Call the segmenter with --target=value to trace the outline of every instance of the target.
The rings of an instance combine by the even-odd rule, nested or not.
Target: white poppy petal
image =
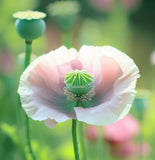
[[[47,118],[44,122],[47,127],[52,129],[55,128],[55,127],[57,123],[55,120],[48,119]]]
[[[128,112],[130,108],[134,98],[136,92],[135,89],[137,79],[139,76],[139,71],[132,59],[120,51],[110,46],[100,47],[85,46],[85,52],[89,52],[91,48],[91,50],[95,53],[91,55],[91,59],[95,58],[96,54],[100,54],[100,59],[103,55],[104,56],[111,58],[119,65],[122,73],[116,78],[111,87],[112,88],[108,90],[108,95],[104,92],[103,98],[102,98],[100,103],[96,106],[89,108],[76,107],[74,108],[76,113],[77,118],[79,121],[83,121],[89,124],[100,125],[105,125],[116,122],[116,121],[125,116]],[[89,70],[91,68],[88,66],[86,66],[85,70]],[[105,66],[101,62],[101,68]],[[99,80],[101,85],[102,80],[101,79],[101,78]],[[101,74],[101,69],[99,71]],[[100,60],[97,62],[100,63]],[[95,71],[98,72],[98,70]]]
[[[75,118],[75,114],[72,105],[75,105],[73,104],[65,102],[67,101],[64,97],[63,93],[64,81],[64,77],[66,73],[73,69],[74,65],[73,66],[72,61],[76,61],[77,53],[75,49],[70,49],[69,51],[66,47],[62,47],[58,49],[49,53],[50,54],[43,55],[38,58],[31,63],[21,76],[19,85],[18,90],[19,95],[20,95],[22,106],[29,117],[33,118],[32,119],[41,121],[49,119],[55,120],[57,122],[62,122],[67,120],[71,118]]]
[[[90,47],[83,45],[85,46],[82,46],[79,52],[79,59],[82,64],[82,69],[85,70],[93,76],[94,78],[95,85],[98,86],[102,80],[101,70],[102,68],[101,69],[100,56],[100,52],[97,47],[89,46]]]

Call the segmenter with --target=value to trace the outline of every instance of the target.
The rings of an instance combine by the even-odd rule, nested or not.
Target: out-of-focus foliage
[[[148,1],[146,0],[140,0],[142,1],[140,6],[131,17],[134,22],[135,23],[141,26],[142,27],[148,27],[152,29],[155,27],[155,23],[154,19],[155,15],[155,9],[154,11],[155,5],[155,1],[153,0]]]

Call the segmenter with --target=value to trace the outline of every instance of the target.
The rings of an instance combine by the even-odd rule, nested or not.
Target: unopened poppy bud
[[[83,71],[78,70],[74,70],[66,74],[65,79],[65,83],[67,88],[73,93],[77,95],[83,95],[90,91],[93,87],[93,76],[91,75],[86,71],[82,70]]]
[[[44,32],[45,30],[45,26],[46,28],[45,22],[41,19],[47,16],[46,15],[46,14],[41,12],[35,11],[25,11],[21,12],[18,12],[14,14],[13,15],[14,18],[17,18],[16,23],[15,25],[18,33],[23,39],[28,40],[33,40],[40,37]]]

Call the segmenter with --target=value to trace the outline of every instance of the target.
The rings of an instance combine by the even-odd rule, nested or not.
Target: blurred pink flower
[[[112,155],[123,158],[133,158],[135,159],[139,154],[143,154],[141,155],[143,156],[147,156],[150,152],[150,148],[149,144],[148,144],[145,142],[140,145],[140,144],[135,142],[129,141],[124,143],[123,143],[119,145],[113,146],[111,149]],[[140,152],[140,146],[141,148],[141,153]]]
[[[138,154],[143,154],[141,155],[146,156],[150,153],[151,149],[150,145],[146,142],[142,142],[141,144],[139,143],[137,143],[137,150]]]
[[[4,74],[2,75],[7,75],[11,73],[13,71],[14,67],[14,62],[13,58],[11,54],[7,48],[5,48],[1,51],[0,56],[0,73]]]
[[[89,0],[92,5],[99,10],[107,11],[111,11],[113,9],[117,2],[117,0]],[[125,7],[127,9],[131,10],[136,8],[140,2],[140,0],[120,0],[121,4],[120,2],[120,5]]]
[[[116,0],[90,0],[90,3],[96,8],[100,10],[109,11],[113,8],[114,4],[114,1]]]
[[[126,55],[120,51],[112,47],[108,46],[100,47],[88,46],[84,46],[80,49],[79,54],[74,48],[68,49],[63,46],[54,51],[39,57],[31,63],[21,76],[18,90],[21,100],[22,106],[25,110],[29,117],[35,120],[44,121],[47,126],[53,128],[58,122],[62,122],[71,119],[77,119],[86,123],[96,125],[106,125],[115,122],[126,115],[130,108],[134,98],[135,94],[135,88],[137,79],[139,76],[139,71],[133,60]],[[82,106],[78,107],[76,106],[76,102],[67,100],[63,88],[65,87],[64,78],[66,74],[73,70],[85,70],[89,73],[94,77],[94,86],[95,96],[89,101],[82,103]]]
[[[139,120],[137,120],[133,117],[130,115],[128,115],[126,116],[122,119],[118,121],[114,124],[108,125],[104,127],[104,139],[109,143],[113,145],[119,144],[127,141],[131,139],[137,135],[138,135],[138,134],[140,130],[140,125],[138,121]]]
[[[122,143],[118,145],[111,147],[111,149],[112,155],[123,158],[129,158],[133,157],[136,153],[136,146],[134,142],[127,141],[129,142]]]
[[[136,8],[140,2],[140,0],[121,0],[122,3],[125,8],[131,10]]]
[[[98,136],[98,130],[97,126],[92,125],[88,125],[85,131],[85,134],[88,139],[88,140],[93,141],[97,140]]]

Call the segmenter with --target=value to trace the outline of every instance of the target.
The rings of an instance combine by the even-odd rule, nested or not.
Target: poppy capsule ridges
[[[90,91],[93,87],[93,76],[88,73],[87,71],[83,70],[82,71],[78,70],[72,70],[72,71],[66,74],[65,79],[65,83],[67,88],[73,93],[77,95],[81,95],[85,94]]]

